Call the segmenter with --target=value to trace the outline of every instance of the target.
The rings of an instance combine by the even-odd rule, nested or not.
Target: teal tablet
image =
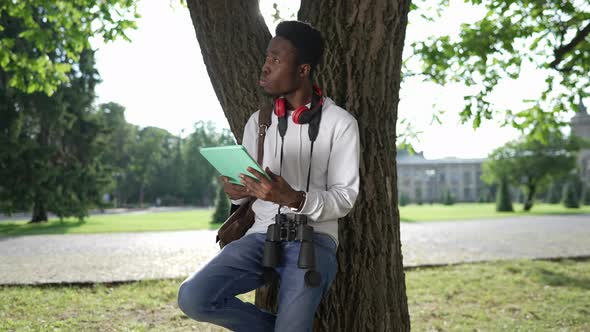
[[[221,175],[228,177],[230,182],[236,184],[241,185],[240,181],[239,174],[244,174],[256,178],[251,173],[247,171],[248,166],[260,172],[270,179],[270,178],[258,163],[254,160],[243,146],[239,145],[233,145],[231,146],[214,147],[206,148],[201,148],[200,152]]]

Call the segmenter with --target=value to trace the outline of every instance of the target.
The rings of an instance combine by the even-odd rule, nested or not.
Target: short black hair
[[[290,41],[297,50],[297,60],[298,64],[310,64],[312,74],[319,63],[320,62],[324,52],[324,40],[321,34],[321,32],[308,23],[300,21],[283,21],[276,26],[276,36],[284,38]]]

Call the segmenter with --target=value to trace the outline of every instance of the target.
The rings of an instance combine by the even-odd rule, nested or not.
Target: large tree
[[[212,123],[206,123],[199,121],[194,126],[194,131],[186,139],[183,148],[183,153],[185,162],[186,186],[186,202],[192,205],[203,206],[210,206],[214,202],[216,190],[214,178],[216,173],[215,169],[205,160],[199,152],[200,148],[213,146],[217,145],[214,137],[215,129]]]
[[[75,70],[69,73],[70,82],[60,86],[52,96],[37,92],[29,94],[12,88],[1,89],[0,117],[3,121],[0,127],[0,176],[3,180],[0,198],[5,204],[0,207],[4,212],[13,212],[33,209],[32,222],[47,221],[47,212],[52,212],[61,218],[71,216],[82,218],[86,215],[89,207],[100,204],[100,192],[107,183],[105,170],[99,159],[103,147],[101,139],[104,129],[91,107],[94,99],[94,87],[98,80],[94,66],[94,53],[86,49],[80,57]],[[0,69],[0,87],[5,83],[6,73]]]
[[[575,169],[576,153],[581,144],[576,138],[567,138],[555,133],[548,138],[546,143],[529,138],[524,138],[510,142],[504,146],[494,150],[483,164],[483,178],[486,182],[501,184],[504,180],[515,186],[521,186],[525,194],[524,210],[528,211],[533,207],[535,194],[540,191],[552,180],[556,180]]]
[[[124,36],[124,30],[133,26],[135,2],[131,0],[108,0],[99,2],[91,0],[57,1],[31,0],[27,1],[0,1],[0,119],[0,177],[4,178],[0,186],[0,208],[5,212],[10,212],[33,209],[32,222],[47,221],[47,210],[61,217],[72,216],[85,217],[88,207],[99,203],[100,189],[106,185],[103,168],[99,161],[102,128],[99,120],[92,111],[95,84],[100,80],[94,66],[94,53],[90,48],[89,37],[101,36],[106,40],[111,40],[120,35]]]
[[[567,124],[563,119],[564,112],[575,111],[578,99],[590,96],[590,6],[587,0],[557,1],[533,0],[464,0],[477,8],[472,15],[484,14],[471,24],[461,24],[459,35],[437,35],[413,44],[414,52],[421,61],[422,69],[420,73],[430,80],[443,85],[453,82],[460,82],[470,87],[461,116],[464,121],[472,120],[474,127],[478,127],[482,120],[494,118],[505,119],[505,123],[520,129],[544,141],[554,129]],[[528,105],[523,109],[503,109],[493,104],[490,98],[498,84],[505,79],[518,79],[527,68],[535,68],[546,74],[545,89],[536,99],[526,101]],[[442,4],[449,4],[448,0],[438,0],[439,5],[434,7],[440,13]]]
[[[103,125],[108,131],[104,138],[104,150],[102,156],[102,163],[106,165],[110,173],[111,183],[106,189],[113,195],[113,202],[115,207],[126,204],[132,196],[131,193],[135,194],[137,190],[129,188],[129,182],[133,182],[129,166],[133,159],[134,146],[137,145],[138,127],[128,123],[125,118],[125,109],[122,105],[112,102],[99,105],[96,113]]]
[[[302,0],[297,19],[310,22],[322,31],[326,39],[325,61],[319,70],[318,82],[329,96],[355,116],[359,123],[362,156],[360,169],[361,179],[360,195],[352,212],[340,222],[340,245],[338,256],[340,272],[318,311],[316,323],[320,331],[407,331],[410,327],[402,260],[397,202],[395,155],[396,122],[399,96],[401,60],[410,1],[363,0],[323,1]],[[188,0],[187,2],[203,57],[215,91],[234,134],[239,142],[247,118],[266,100],[260,92],[254,89],[271,35],[260,13],[257,1],[218,1]]]
[[[79,60],[81,51],[90,48],[90,37],[101,37],[106,41],[111,41],[119,37],[127,38],[125,31],[135,27],[136,11],[136,0],[81,0],[61,1],[28,0],[24,1],[0,1],[0,33],[8,27],[7,22],[18,21],[21,29],[18,35],[0,34],[0,66],[6,74],[7,79],[3,88],[10,87],[29,93],[40,92],[50,95],[54,93],[59,86],[69,81],[68,74]],[[28,45],[34,45],[33,49]]]

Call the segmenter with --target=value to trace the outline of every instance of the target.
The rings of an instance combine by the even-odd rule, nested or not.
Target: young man
[[[338,106],[330,99],[321,95],[321,89],[312,84],[312,74],[323,53],[324,43],[321,33],[309,25],[298,21],[285,21],[276,26],[276,35],[269,44],[259,83],[264,91],[275,98],[275,107],[264,143],[263,165],[271,180],[252,169],[248,169],[259,181],[242,175],[242,186],[232,184],[222,177],[225,191],[235,204],[243,204],[250,199],[257,198],[252,208],[256,216],[254,224],[244,237],[227,245],[209,262],[180,285],[178,302],[181,310],[191,318],[212,323],[237,331],[311,331],[315,312],[322,297],[328,289],[337,272],[336,252],[338,240],[338,218],[344,217],[352,208],[358,194],[359,182],[359,139],[357,122],[350,114]],[[307,216],[309,225],[314,228],[315,270],[320,274],[320,285],[312,288],[305,281],[306,270],[297,267],[300,241],[281,241],[281,252],[276,270],[280,278],[277,316],[260,310],[252,304],[242,302],[235,296],[263,286],[265,268],[262,263],[267,227],[274,223],[279,209],[281,213],[289,215],[300,214]],[[258,111],[251,116],[246,125],[242,144],[252,156],[257,156],[258,116]],[[316,125],[318,137],[312,137],[310,126]],[[316,121],[308,121],[311,113]]]

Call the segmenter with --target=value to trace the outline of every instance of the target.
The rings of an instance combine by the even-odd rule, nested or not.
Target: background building
[[[422,152],[411,154],[406,151],[398,151],[397,159],[398,181],[399,196],[403,195],[413,203],[424,203],[441,202],[445,194],[449,189],[455,201],[472,202],[489,199],[489,189],[480,178],[482,173],[481,166],[485,159],[468,159],[448,158],[432,160],[425,159]]]
[[[572,134],[578,137],[588,139],[590,140],[590,116],[587,112],[585,105],[580,101],[578,111],[571,120]],[[581,150],[578,157],[578,162],[580,173],[581,179],[586,183],[590,183],[590,149],[586,148]]]

